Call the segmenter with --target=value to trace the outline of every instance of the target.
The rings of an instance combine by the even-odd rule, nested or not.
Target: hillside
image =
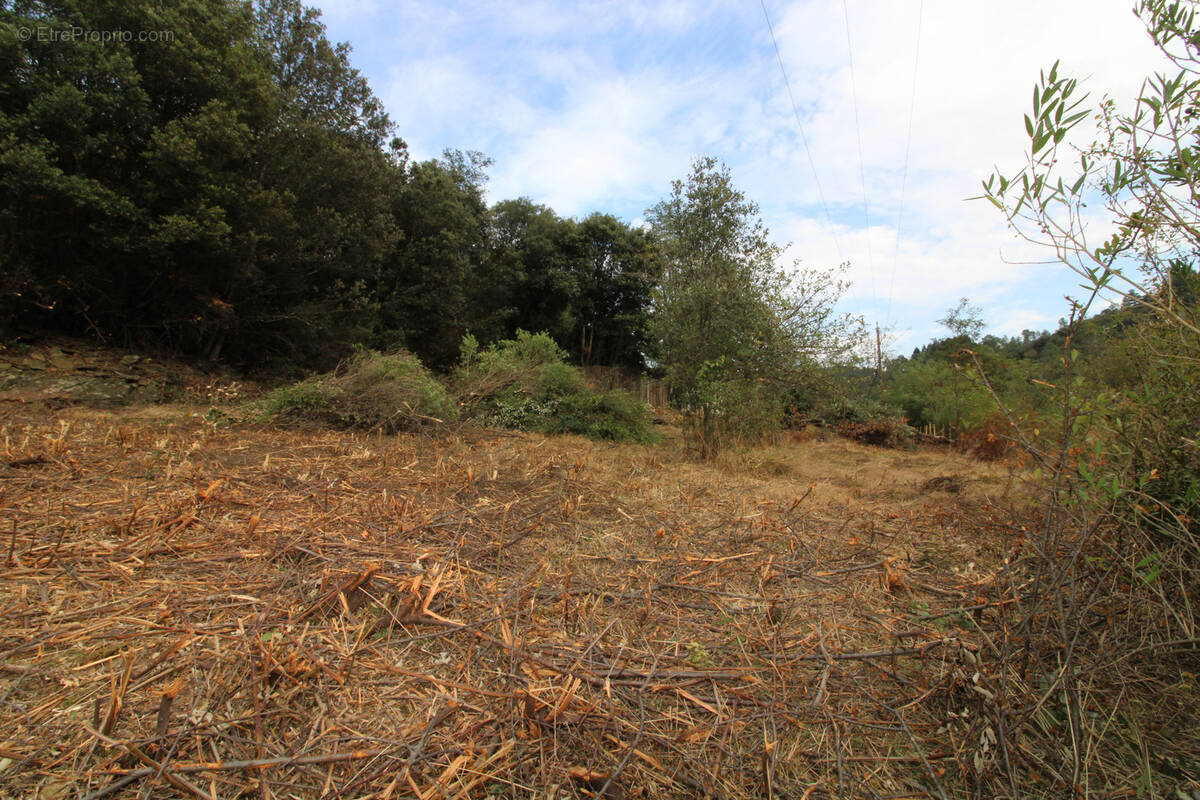
[[[6,568],[1,581],[0,795],[46,797],[134,797],[150,782],[165,796],[362,797],[572,797],[782,797],[921,793],[998,770],[994,755],[977,756],[982,729],[970,712],[989,678],[974,623],[993,603],[979,596],[1002,568],[1016,523],[1005,509],[1021,497],[1017,472],[938,450],[886,451],[812,433],[706,464],[685,461],[671,442],[649,447],[461,428],[433,436],[390,437],[240,424],[211,406],[139,405],[110,410],[8,400],[0,426]]]

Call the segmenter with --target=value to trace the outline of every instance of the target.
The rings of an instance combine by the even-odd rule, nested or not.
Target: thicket
[[[661,263],[650,323],[658,359],[675,404],[685,412],[685,430],[690,448],[702,458],[710,458],[732,443],[757,440],[782,427],[797,388],[815,383],[811,377],[843,359],[861,331],[861,319],[836,313],[835,305],[847,286],[839,278],[840,270],[802,270],[795,264],[789,270],[778,264],[782,249],[771,241],[754,204],[733,186],[729,170],[713,158],[696,159],[686,180],[675,181],[669,197],[647,211],[647,220],[658,244]]]
[[[412,354],[402,351],[385,354],[362,349],[333,371],[275,389],[262,401],[260,411],[263,418],[300,422],[315,421],[337,426],[393,433],[436,425],[457,418],[457,408],[441,382]]]
[[[464,415],[487,425],[511,429],[584,435],[590,438],[620,441],[647,442],[654,440],[650,408],[625,391],[596,392],[589,388],[580,370],[566,363],[567,353],[546,333],[532,334],[519,330],[516,338],[501,340],[483,349],[471,335],[464,338],[460,359],[451,379]]]
[[[519,330],[516,337],[481,347],[473,336],[463,337],[460,360],[448,377],[437,378],[416,356],[404,350],[385,354],[361,349],[334,370],[274,389],[258,405],[258,418],[297,423],[312,423],[392,433],[427,428],[467,418],[487,426],[554,434],[569,433],[602,440],[648,442],[655,440],[649,407],[625,391],[599,392],[590,389],[580,369],[567,363],[568,354],[546,333],[532,334]]]
[[[1200,254],[1200,165],[1195,148],[1200,91],[1200,36],[1195,3],[1143,0],[1136,9],[1173,71],[1149,77],[1134,105],[1122,109],[1108,97],[1089,109],[1075,79],[1060,75],[1056,66],[1041,76],[1025,123],[1030,142],[1024,167],[1014,174],[998,172],[984,183],[984,196],[1001,210],[1019,234],[1048,248],[1084,281],[1091,294],[1076,301],[1067,324],[1042,344],[1056,371],[1043,384],[1047,410],[1036,427],[1011,414],[1011,430],[1043,477],[1041,524],[1032,530],[996,589],[1012,599],[988,630],[995,634],[986,671],[996,678],[973,733],[981,737],[980,763],[996,752],[977,785],[1013,796],[1136,794],[1149,797],[1186,794],[1200,773],[1196,674],[1200,666],[1200,409],[1200,311],[1195,263]],[[1101,208],[1112,225],[1106,241],[1091,241],[1086,223]],[[1097,122],[1097,136],[1090,146],[1070,147],[1068,137],[1090,118]],[[1121,298],[1121,307],[1089,319],[1086,312],[1103,296]]]
[[[148,9],[135,1],[15,0],[0,4],[0,335],[23,329],[62,331],[132,347],[148,346],[273,372],[326,370],[349,359],[356,365],[284,390],[271,400],[282,414],[320,405],[345,424],[384,424],[371,408],[352,409],[342,384],[368,367],[350,357],[357,347],[388,354],[403,349],[440,374],[455,370],[465,335],[484,345],[473,358],[508,358],[521,331],[545,331],[563,360],[665,374],[702,454],[779,428],[796,388],[842,356],[855,323],[833,312],[843,287],[837,270],[797,272],[777,265],[779,252],[722,165],[702,158],[669,199],[648,211],[648,231],[601,213],[570,220],[526,199],[485,201],[488,159],[480,153],[446,152],[442,158],[415,162],[365,79],[351,66],[349,45],[329,42],[317,11],[296,0],[203,0]],[[542,367],[544,384],[518,392],[514,385],[475,403],[496,424],[631,439],[646,437],[639,407],[621,395],[585,393],[563,367]],[[130,41],[19,35],[21,30],[71,30],[157,30],[164,35]],[[413,408],[440,419],[442,411],[408,398]]]

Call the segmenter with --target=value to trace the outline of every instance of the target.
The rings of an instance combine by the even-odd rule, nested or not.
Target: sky
[[[672,181],[685,178],[695,157],[714,156],[729,166],[735,186],[754,202],[789,264],[822,269],[848,261],[851,286],[841,306],[890,332],[891,351],[899,355],[947,332],[936,322],[964,296],[982,309],[988,332],[1002,336],[1055,327],[1069,308],[1065,296],[1083,295],[1074,274],[1010,232],[997,208],[975,197],[994,168],[1015,172],[1028,145],[1023,122],[1039,72],[1061,60],[1060,73],[1078,77],[1094,101],[1107,94],[1127,108],[1147,75],[1169,69],[1126,0],[739,0],[600,0],[511,2],[390,0],[316,0],[331,39],[352,44],[352,63],[367,77],[416,159],[437,158],[445,149],[478,150],[490,157],[488,200],[528,197],[569,218],[602,211],[639,225],[646,210],[669,195]]]

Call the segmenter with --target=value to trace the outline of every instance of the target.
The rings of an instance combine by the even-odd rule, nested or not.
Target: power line
[[[895,248],[893,259],[891,276],[888,293],[888,302],[886,319],[890,322],[895,280],[900,248],[902,223],[906,196],[906,187],[911,147],[917,85],[923,15],[924,0],[919,3],[910,105],[904,163],[900,195],[899,208],[897,216]]]
[[[863,156],[861,129],[857,99],[857,92],[854,65],[847,0],[843,0],[843,4],[848,56],[852,89],[852,94],[857,140],[860,171],[860,179],[863,197],[864,215],[866,230],[866,240],[868,259],[868,273],[870,278],[873,305],[876,299],[873,253],[871,243],[871,232],[870,209],[865,177],[865,164]]]
[[[829,210],[801,118],[771,21],[764,0],[760,0],[764,16],[771,38],[796,122],[798,126],[829,230],[834,240],[839,262],[844,261],[839,238],[834,227]]]

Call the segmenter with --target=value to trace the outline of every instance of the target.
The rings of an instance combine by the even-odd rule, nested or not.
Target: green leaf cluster
[[[460,361],[451,376],[465,416],[491,426],[556,434],[568,433],[615,441],[649,442],[655,439],[648,407],[629,393],[621,391],[602,393],[589,389],[580,370],[566,363],[567,353],[545,332],[534,334],[520,330],[514,339],[501,340],[483,349],[473,336],[464,337]]]
[[[689,412],[691,440],[702,457],[712,456],[731,438],[752,438],[780,426],[791,389],[805,370],[845,352],[854,338],[856,320],[837,315],[833,307],[845,288],[836,270],[817,271],[783,268],[778,262],[783,249],[771,241],[754,204],[733,186],[729,169],[712,158],[697,158],[687,179],[674,182],[671,196],[647,211],[647,220],[660,247],[660,278],[654,293],[651,327],[657,359],[676,403]]]
[[[569,220],[522,200],[488,205],[484,193],[488,159],[480,153],[449,151],[443,157],[414,163],[364,77],[351,65],[349,45],[329,42],[318,12],[296,0],[188,0],[151,7],[140,1],[18,0],[0,5],[0,331],[45,328],[253,366],[268,362],[329,368],[359,343],[385,351],[401,344],[438,369],[452,367],[464,332],[492,342],[524,328],[548,330],[574,359],[643,369],[653,258],[645,233],[607,215]],[[129,41],[20,34],[72,30],[130,31]],[[143,41],[141,30],[163,34]]]

